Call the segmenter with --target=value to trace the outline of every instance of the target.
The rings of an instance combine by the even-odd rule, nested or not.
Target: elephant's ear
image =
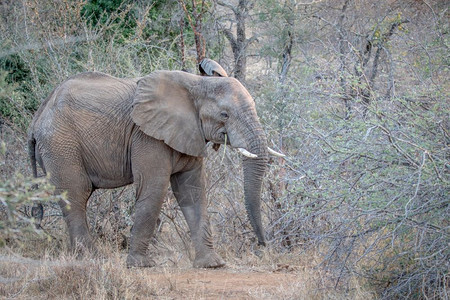
[[[163,140],[167,145],[176,150],[183,153],[194,156],[205,156],[205,140],[196,108],[190,91],[201,80],[200,76],[194,75],[179,71],[157,71],[139,80],[133,102],[133,108],[131,114],[132,119],[140,128],[144,133],[159,140]]]

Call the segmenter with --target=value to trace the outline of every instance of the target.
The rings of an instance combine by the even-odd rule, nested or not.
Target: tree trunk
[[[236,36],[232,33],[230,29],[223,29],[222,31],[225,36],[228,40],[230,44],[233,54],[235,66],[233,72],[233,76],[241,82],[245,82],[246,77],[247,61],[247,46],[257,39],[254,36],[248,39],[247,40],[246,33],[246,19],[248,15],[249,10],[251,9],[251,5],[248,0],[239,0],[237,7],[235,7],[227,3],[221,1],[217,1],[219,5],[226,7],[232,10],[235,16],[236,26]]]

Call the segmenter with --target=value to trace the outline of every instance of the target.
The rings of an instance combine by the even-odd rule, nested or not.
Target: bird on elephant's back
[[[245,155],[243,160],[245,204],[251,224],[260,245],[266,245],[260,209],[262,179],[265,173],[269,152],[274,153],[267,145],[266,137],[257,115],[254,101],[246,89],[234,78],[225,77],[227,73],[223,70],[213,71],[221,76],[199,76],[179,71],[157,71],[141,78],[123,79],[96,72],[89,72],[76,75],[61,83],[42,104],[33,119],[29,132],[29,151],[34,174],[38,175],[36,163],[49,175],[56,193],[67,192],[67,200],[61,200],[60,204],[68,229],[72,248],[82,254],[85,249],[96,249],[87,226],[86,207],[89,198],[93,191],[100,188],[115,188],[133,183],[136,190],[135,217],[131,235],[127,265],[131,267],[148,267],[156,264],[147,252],[168,187],[171,187],[189,227],[195,250],[194,267],[219,267],[224,265],[223,259],[214,250],[206,208],[204,157],[209,142],[218,145],[226,143]],[[203,62],[204,71],[211,73],[215,66]]]

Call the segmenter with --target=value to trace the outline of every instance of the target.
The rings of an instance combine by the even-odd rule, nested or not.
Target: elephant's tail
[[[35,139],[33,134],[31,133],[29,138],[28,141],[28,152],[30,159],[33,175],[34,179],[38,177],[37,170],[36,145],[36,139]],[[38,229],[42,229],[41,224],[43,217],[44,213],[44,209],[42,203],[40,202],[36,202],[31,209],[31,215],[34,219],[34,224],[37,230]],[[37,184],[32,185],[32,189],[37,189]]]
[[[33,134],[30,134],[30,136],[28,140],[28,152],[31,164],[33,175],[34,179],[38,177],[37,173],[37,169],[36,150],[36,139],[35,139]]]

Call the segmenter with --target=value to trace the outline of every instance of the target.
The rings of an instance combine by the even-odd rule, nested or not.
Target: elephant
[[[224,77],[228,77],[227,73],[226,72],[222,67],[220,64],[213,60],[208,58],[203,58],[199,63],[198,67],[199,71],[202,76],[211,76]]]
[[[130,245],[126,261],[127,267],[152,267],[156,263],[147,252],[164,199],[170,185],[188,225],[195,252],[193,266],[199,268],[216,268],[226,264],[214,249],[210,226],[206,211],[205,174],[204,160],[208,143],[227,144],[243,153],[244,194],[246,210],[259,245],[266,245],[260,210],[262,181],[267,165],[269,153],[277,154],[267,146],[267,139],[257,115],[254,101],[244,86],[236,79],[229,77],[204,77],[180,71],[160,70],[139,78],[118,78],[99,72],[87,72],[72,76],[57,86],[43,102],[35,114],[28,133],[29,154],[35,176],[38,164],[47,175],[57,194],[66,191],[66,199],[59,202],[69,234],[71,248],[82,255],[84,250],[95,249],[94,241],[89,232],[86,214],[87,202],[94,190],[115,188],[133,184],[136,192],[134,223],[131,230]]]

